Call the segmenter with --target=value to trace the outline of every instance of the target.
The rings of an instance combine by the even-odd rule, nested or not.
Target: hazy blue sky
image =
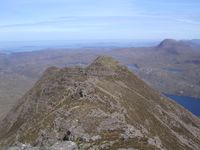
[[[157,39],[170,38],[183,39],[200,38],[200,0],[0,0],[0,41],[40,40],[67,40],[114,39]]]

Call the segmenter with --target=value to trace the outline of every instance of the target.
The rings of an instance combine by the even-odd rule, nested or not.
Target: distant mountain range
[[[65,41],[63,40],[59,41],[54,40],[56,41],[20,41],[16,42],[12,41],[4,42],[0,42],[0,52],[8,54],[18,52],[24,52],[39,51],[45,49],[59,49],[66,48],[70,49],[85,48],[114,48],[131,47],[150,46],[156,45],[159,41],[147,40],[103,40],[97,41],[93,40],[89,41]]]
[[[100,56],[95,59],[91,64],[84,68],[78,67],[66,67],[61,69],[57,67],[51,67],[46,70],[41,77],[35,84],[16,104],[0,124],[0,147],[8,147],[16,143],[22,143],[31,144],[32,149],[39,150],[50,149],[54,150],[52,147],[58,142],[72,141],[77,145],[77,149],[100,149],[105,150],[130,149],[128,148],[151,150],[165,149],[176,150],[180,149],[195,150],[200,149],[200,119],[196,117],[174,102],[161,95],[146,84],[124,66],[117,61],[110,57]]]

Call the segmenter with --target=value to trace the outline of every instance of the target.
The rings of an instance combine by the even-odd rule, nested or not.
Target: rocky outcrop
[[[23,144],[20,143],[15,146],[11,147],[5,150],[78,150],[78,148],[76,144],[76,143],[69,141],[65,141],[67,142],[58,142],[53,145],[49,147],[42,147],[44,148],[38,147],[34,147],[29,145]]]
[[[24,143],[29,143],[33,148],[37,147],[41,148],[48,147],[56,149],[66,147],[64,142],[74,141],[79,149],[104,149],[146,149],[150,150],[161,149],[184,149],[193,150],[200,148],[200,120],[182,107],[153,90],[125,67],[121,65],[116,61],[109,57],[98,57],[92,64],[85,68],[65,68],[61,69],[53,67],[48,69],[41,78],[35,85],[18,103],[11,111],[1,124],[0,129],[0,143],[2,147],[9,146],[17,142]]]

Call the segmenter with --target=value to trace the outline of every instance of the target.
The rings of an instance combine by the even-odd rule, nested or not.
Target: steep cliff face
[[[42,148],[53,145],[58,141],[72,141],[77,143],[78,147],[84,149],[114,149],[123,148],[150,149],[200,149],[200,120],[182,107],[153,90],[125,67],[121,65],[116,61],[109,57],[101,56],[96,59],[92,64],[85,68],[65,68],[61,69],[54,67],[47,69],[40,80],[35,84],[33,88],[22,97],[1,124],[0,129],[0,142],[2,146],[8,146],[17,142],[26,143]]]

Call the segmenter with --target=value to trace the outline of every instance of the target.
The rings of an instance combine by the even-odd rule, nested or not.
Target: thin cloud
[[[200,25],[200,22],[198,21],[186,19],[176,19],[177,21],[189,24]]]

